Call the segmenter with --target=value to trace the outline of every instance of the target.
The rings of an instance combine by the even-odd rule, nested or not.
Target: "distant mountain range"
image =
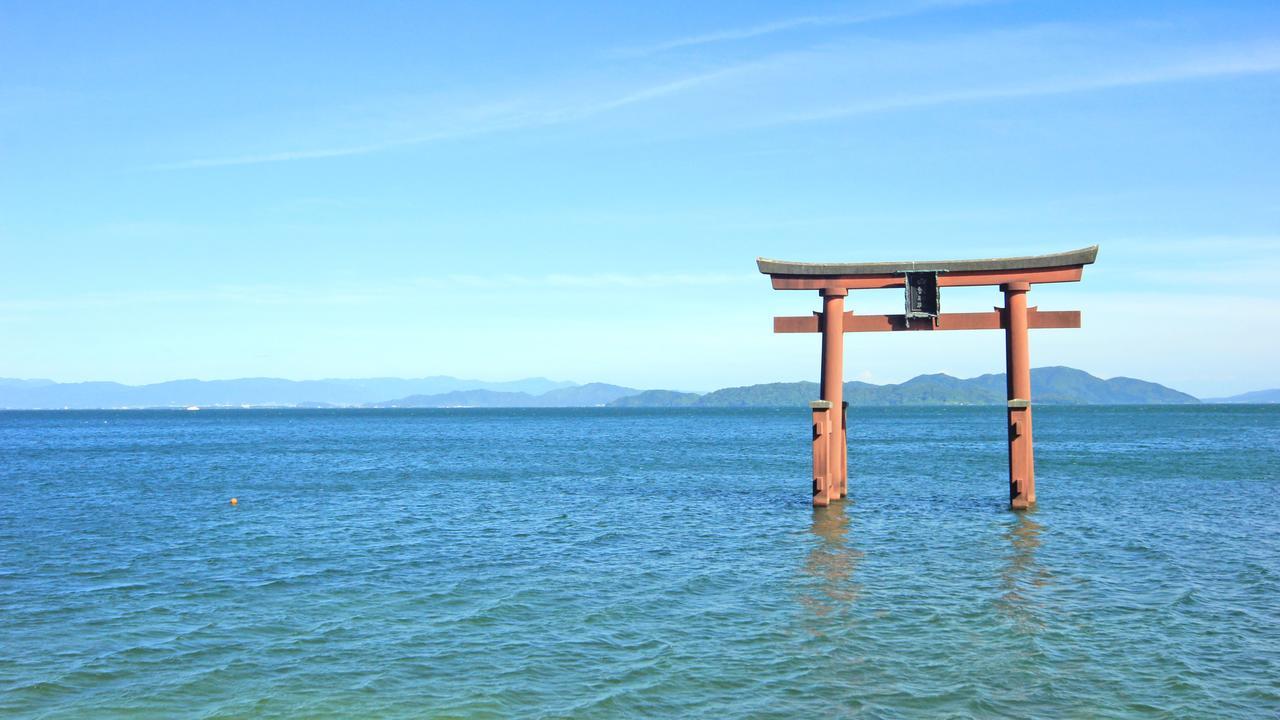
[[[1039,404],[1183,404],[1200,402],[1196,397],[1154,383],[1129,378],[1100,379],[1083,371],[1065,367],[1046,367],[1032,369],[1033,398]],[[943,374],[920,375],[901,384],[877,385],[861,382],[849,382],[844,384],[844,397],[852,405],[1000,405],[1006,402],[1005,374],[990,374],[968,379],[961,379]],[[666,391],[649,391],[615,401],[612,405],[622,407],[760,407],[779,406],[802,407],[818,397],[819,385],[813,382],[778,383],[721,389],[704,395]]]
[[[57,383],[47,380],[0,379],[0,409],[78,409],[167,407],[358,407],[381,408],[513,407],[801,407],[818,397],[817,382],[774,383],[726,388],[703,394],[661,390],[642,390],[603,383],[580,384],[535,378],[506,382],[488,382],[439,376],[416,379],[379,378],[299,381],[265,378],[211,381],[185,380],[137,386],[109,382]],[[1202,402],[1197,398],[1155,383],[1121,377],[1104,380],[1067,366],[1032,369],[1034,400],[1041,404],[1182,404]],[[879,385],[861,382],[845,383],[845,398],[853,405],[1001,405],[1006,401],[1004,374],[990,374],[967,379],[932,373],[897,384]],[[1280,402],[1280,390],[1265,390],[1206,402],[1253,403]]]
[[[1204,402],[1209,403],[1242,404],[1265,404],[1280,403],[1280,389],[1269,389],[1265,390],[1260,390],[1227,397],[1205,399]]]
[[[488,382],[443,376],[415,379],[381,378],[301,381],[267,378],[205,381],[181,380],[145,385],[133,386],[110,382],[58,383],[47,380],[22,380],[0,379],[0,409],[63,409],[216,406],[361,406],[399,397],[479,390],[537,395],[558,389],[576,387],[575,383],[536,378],[505,382]]]
[[[488,407],[589,407],[609,405],[623,398],[640,394],[640,390],[602,383],[590,383],[583,385],[555,389],[539,394],[523,392],[498,392],[482,389],[470,390],[428,395],[414,395],[400,399],[370,404],[368,407],[393,408]]]

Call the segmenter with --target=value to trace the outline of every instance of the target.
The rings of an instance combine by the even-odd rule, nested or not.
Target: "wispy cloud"
[[[682,287],[736,285],[757,282],[760,277],[754,273],[654,273],[570,273],[481,275],[457,274],[421,277],[413,280],[389,281],[366,287],[323,287],[270,284],[246,285],[221,285],[183,290],[99,292],[57,297],[0,298],[0,319],[26,318],[44,312],[111,310],[129,307],[165,307],[179,305],[255,307],[330,307],[372,305],[387,303],[403,306],[407,302],[424,299],[424,291],[438,289],[455,291],[461,288],[491,288],[496,285],[522,289],[563,290],[612,288],[636,290]]]
[[[148,170],[178,170],[252,165],[356,156],[518,130],[552,126],[585,120],[590,117],[684,92],[748,70],[755,63],[742,63],[735,65],[690,75],[618,93],[612,96],[546,105],[510,102],[497,105],[503,109],[462,123],[448,123],[448,127],[425,133],[381,142],[264,153],[202,158],[152,165]]]
[[[1211,294],[1248,295],[1280,302],[1280,289],[1272,280],[1280,271],[1280,235],[1256,235],[1252,236],[1205,236],[1190,238],[1123,238],[1110,245],[1109,257],[1126,284],[1134,284],[1158,292],[1174,288],[1185,296]]]
[[[429,141],[427,140],[408,140],[395,142],[315,149],[221,157],[201,158],[149,166],[151,170],[169,170],[210,168],[285,162],[299,160],[323,159],[366,154]]]
[[[446,98],[379,127],[369,123],[367,135],[383,139],[281,151],[205,157],[155,165],[151,170],[177,170],[255,165],[358,156],[477,137],[574,124],[650,107],[662,109],[644,124],[654,134],[694,135],[730,129],[822,122],[863,115],[947,105],[1063,95],[1198,80],[1280,72],[1280,44],[1267,40],[1208,47],[1171,44],[1141,28],[1099,30],[1088,26],[1044,25],[937,37],[920,41],[850,39],[789,51],[768,53],[750,60],[694,70],[665,79],[617,81],[629,73],[620,71],[603,80],[568,79],[497,102],[450,105]],[[747,37],[792,23],[833,22],[832,18],[802,18],[715,34]],[[714,42],[707,36],[667,42],[669,46]],[[387,128],[417,125],[420,132],[398,134]]]
[[[331,147],[293,150],[265,153],[202,158],[152,165],[148,170],[179,170],[268,164],[304,160],[328,159],[364,155],[437,142],[460,139],[489,133],[516,129],[533,123],[520,124],[494,124],[443,131],[375,143],[344,145]]]
[[[576,275],[554,274],[544,277],[547,284],[556,287],[579,288],[607,288],[611,287],[635,289],[644,288],[662,288],[680,286],[719,286],[751,283],[760,280],[756,273],[728,274],[695,274],[679,273],[665,274],[661,273],[645,274],[606,274]]]
[[[934,2],[904,3],[881,11],[857,14],[812,15],[786,18],[750,26],[729,28],[685,36],[642,46],[619,49],[616,54],[626,57],[646,56],[674,50],[725,42],[752,39],[773,34],[810,28],[837,27],[849,26],[917,15],[941,9],[986,4],[993,0],[939,0]]]
[[[1162,84],[1208,78],[1265,74],[1280,72],[1280,46],[1269,46],[1241,51],[1226,50],[1224,54],[1172,61],[1164,65],[1073,76],[1065,75],[1033,82],[914,94],[905,94],[859,100],[845,104],[776,115],[761,123],[766,125],[817,122],[861,115],[951,104],[1043,96],[1063,95],[1120,88]]]
[[[274,285],[234,286],[221,285],[202,289],[106,292],[80,294],[51,298],[26,298],[0,299],[0,314],[27,314],[51,311],[105,309],[146,306],[166,306],[188,304],[207,306],[335,306],[369,304],[387,299],[392,294],[381,288],[355,289],[320,289]]]
[[[539,275],[524,275],[508,274],[499,276],[458,274],[446,276],[423,278],[418,281],[418,285],[441,286],[491,287],[498,285],[506,287],[559,289],[591,289],[608,288],[633,289],[657,289],[675,287],[718,286],[745,284],[758,281],[758,275],[754,273],[672,273],[595,273],[587,274],[555,273]]]

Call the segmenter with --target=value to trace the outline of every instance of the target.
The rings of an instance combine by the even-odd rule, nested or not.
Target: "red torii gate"
[[[1042,311],[1026,305],[1026,295],[1032,284],[1080,281],[1084,266],[1095,262],[1098,246],[1088,248],[1048,255],[952,261],[851,263],[805,263],[756,258],[759,271],[770,276],[774,290],[817,290],[823,299],[823,310],[810,316],[774,318],[774,333],[822,332],[821,400],[810,404],[813,411],[813,505],[824,506],[847,495],[847,404],[843,400],[843,333],[853,332],[1005,329],[1010,502],[1012,509],[1025,509],[1035,502],[1028,328],[1080,328],[1080,311]],[[990,312],[941,313],[939,291],[941,287],[998,285],[1005,296],[1005,305]],[[850,290],[896,288],[906,289],[905,314],[862,316],[844,310],[844,299]]]

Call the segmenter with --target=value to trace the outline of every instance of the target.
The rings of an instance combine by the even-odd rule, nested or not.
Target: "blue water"
[[[1206,717],[1265,718],[1280,715],[1280,407],[1037,408],[1038,509],[1008,512],[1003,412],[1000,408],[852,409],[850,501],[818,512],[809,507],[808,411],[563,410],[0,412],[0,717],[279,717]]]

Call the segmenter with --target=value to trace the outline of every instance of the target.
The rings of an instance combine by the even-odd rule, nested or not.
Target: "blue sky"
[[[528,376],[688,389],[817,377],[818,337],[772,335],[770,317],[816,310],[816,294],[772,291],[753,258],[862,261],[1032,254],[1100,244],[1099,260],[1078,284],[1035,287],[1030,302],[1045,309],[1083,309],[1084,328],[1033,334],[1032,365],[1067,364],[1104,376],[1136,375],[1205,396],[1280,385],[1280,6],[1275,3],[947,2],[837,3],[425,4],[5,3],[0,14],[0,376],[142,383],[178,378],[418,376],[444,374],[497,380]],[[888,383],[929,371],[968,376],[1003,369],[999,332],[849,335],[846,377]],[[943,294],[945,310],[985,310],[1001,301],[994,289],[957,289]],[[848,304],[859,313],[900,309],[900,293],[855,292]]]

